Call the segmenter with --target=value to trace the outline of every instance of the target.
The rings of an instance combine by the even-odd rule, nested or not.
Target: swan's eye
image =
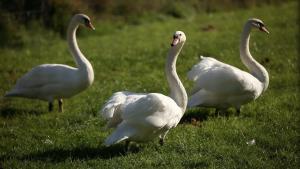
[[[183,35],[181,34],[180,32],[179,36]]]
[[[263,23],[259,23],[259,27],[264,27],[264,24]]]
[[[88,25],[90,21],[86,18],[84,18],[84,21],[85,25]]]

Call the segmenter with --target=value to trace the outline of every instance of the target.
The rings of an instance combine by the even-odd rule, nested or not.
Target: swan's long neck
[[[262,83],[263,88],[264,92],[267,88],[269,83],[269,77],[268,73],[264,67],[253,58],[250,52],[249,48],[249,44],[251,28],[252,27],[250,22],[247,22],[244,27],[241,38],[240,51],[240,56],[242,61],[250,71],[251,74],[255,77]]]
[[[176,69],[176,64],[177,58],[183,46],[183,42],[182,44],[178,44],[178,46],[171,47],[171,48],[169,51],[165,68],[166,75],[167,79],[170,89],[170,96],[177,104],[182,110],[183,112],[184,113],[186,109],[188,97],[185,89],[177,74]]]
[[[80,50],[77,43],[76,36],[76,32],[78,28],[79,24],[74,18],[70,23],[68,27],[67,36],[67,40],[70,52],[74,58],[78,68],[81,72],[84,72],[85,76],[87,73],[89,80],[93,81],[94,75],[93,69],[90,63],[85,57]]]

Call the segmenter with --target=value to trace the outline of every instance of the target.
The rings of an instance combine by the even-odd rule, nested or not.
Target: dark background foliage
[[[95,17],[107,20],[121,20],[130,24],[138,24],[137,17],[143,15],[170,16],[180,18],[188,17],[194,13],[209,13],[240,8],[249,8],[266,4],[279,4],[283,1],[277,0],[188,0],[184,1],[174,0],[153,0],[149,1],[135,0],[65,0],[0,0],[0,13],[1,17],[0,24],[0,47],[22,45],[22,34],[17,31],[21,26],[28,30],[28,26],[35,23],[60,34],[63,38],[65,35],[66,23],[72,14],[80,12],[88,14],[95,18]]]

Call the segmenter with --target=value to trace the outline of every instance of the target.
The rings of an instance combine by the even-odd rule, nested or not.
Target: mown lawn
[[[65,101],[65,113],[47,112],[47,103],[41,101],[15,98],[11,99],[0,98],[0,168],[38,168],[173,168],[297,168],[299,161],[299,62],[297,49],[299,36],[299,21],[296,1],[278,6],[266,6],[249,10],[241,10],[232,12],[195,15],[185,19],[175,19],[161,16],[154,20],[148,19],[139,21],[137,25],[125,25],[119,22],[111,23],[99,20],[95,21],[96,31],[81,29],[78,39],[80,48],[93,65],[95,73],[94,85],[84,92],[72,98]],[[181,123],[167,135],[165,146],[159,146],[158,140],[145,144],[133,145],[130,152],[124,152],[124,144],[120,144],[110,147],[103,147],[102,142],[112,132],[103,130],[105,121],[99,116],[98,112],[105,100],[114,92],[122,90],[127,90],[139,92],[157,92],[168,94],[168,88],[164,74],[164,64],[173,31],[182,30],[187,34],[187,41],[177,63],[177,70],[187,90],[191,90],[192,83],[187,80],[186,73],[198,60],[198,55],[213,56],[220,60],[240,68],[245,69],[239,58],[239,41],[242,28],[246,20],[252,16],[262,19],[271,33],[268,35],[254,30],[251,37],[251,54],[266,67],[270,76],[270,84],[268,90],[257,100],[243,107],[241,117],[236,117],[233,110],[229,111],[229,117],[222,116],[218,117],[213,116],[214,110],[201,108],[187,111]],[[1,96],[14,85],[17,79],[35,65],[46,63],[61,63],[74,65],[73,59],[68,52],[66,42],[54,34],[33,26],[31,32],[24,31],[24,37],[27,42],[23,48],[13,49],[0,49],[1,56],[0,65],[0,92]],[[200,120],[195,124],[191,124],[191,117]],[[254,139],[256,144],[251,145],[246,143]]]

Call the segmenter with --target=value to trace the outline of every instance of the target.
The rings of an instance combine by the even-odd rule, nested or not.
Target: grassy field
[[[266,6],[249,10],[240,10],[232,12],[201,15],[194,15],[184,20],[160,16],[155,19],[140,19],[136,25],[125,25],[120,22],[111,23],[95,21],[96,31],[81,29],[78,39],[80,48],[93,65],[95,73],[95,82],[89,89],[74,97],[65,101],[65,113],[47,112],[47,103],[41,101],[17,98],[9,99],[0,98],[0,168],[26,168],[31,169],[50,168],[204,168],[295,168],[299,162],[299,62],[298,55],[299,23],[297,3],[293,2],[277,6]],[[131,152],[124,152],[124,144],[120,144],[110,147],[103,147],[102,142],[112,132],[103,130],[105,122],[99,115],[98,111],[107,98],[114,92],[122,90],[127,90],[139,92],[157,92],[168,94],[168,88],[164,73],[164,63],[173,32],[180,29],[186,33],[187,41],[177,63],[177,70],[187,90],[191,91],[192,83],[186,79],[186,73],[198,60],[198,55],[213,56],[220,60],[246,70],[239,58],[239,41],[242,28],[246,20],[251,17],[262,18],[270,32],[269,35],[256,31],[252,32],[250,49],[253,56],[266,67],[270,76],[270,85],[267,91],[256,101],[244,106],[240,117],[236,117],[231,109],[229,117],[213,117],[214,110],[201,108],[187,111],[180,124],[167,135],[165,146],[159,146],[158,139],[146,144],[133,145]],[[44,63],[61,63],[75,66],[74,62],[67,49],[66,41],[61,39],[55,34],[32,26],[32,31],[24,31],[25,46],[18,49],[0,49],[1,56],[0,65],[0,92],[1,96],[12,87],[20,76],[35,66]],[[195,124],[191,124],[191,117],[200,120]],[[256,143],[251,146],[246,143],[254,139]]]

